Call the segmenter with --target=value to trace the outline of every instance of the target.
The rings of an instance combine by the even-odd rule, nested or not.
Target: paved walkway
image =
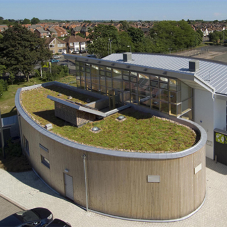
[[[74,227],[106,226],[112,227],[136,227],[140,226],[151,227],[149,226],[160,227],[164,226],[173,227],[198,227],[209,227],[216,226],[223,227],[227,226],[227,166],[215,162],[207,158],[207,193],[206,200],[202,208],[195,214],[189,218],[183,221],[168,223],[152,223],[128,221],[107,217],[91,212],[87,212],[67,200],[61,196],[56,194],[39,179],[32,171],[20,173],[9,173],[1,169],[0,170],[0,194],[7,198],[8,198],[21,206],[28,209],[41,206],[50,209],[53,213],[55,218],[59,218],[70,223]]]

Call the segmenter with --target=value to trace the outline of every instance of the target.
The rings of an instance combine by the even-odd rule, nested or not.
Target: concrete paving
[[[214,162],[213,160],[207,159],[207,165],[206,169],[207,177],[207,193],[205,203],[199,211],[185,220],[176,222],[166,223],[154,223],[131,221],[122,220],[97,214],[91,211],[87,212],[53,191],[38,178],[33,171],[18,173],[10,173],[0,169],[0,194],[26,209],[30,209],[36,207],[45,207],[49,209],[53,212],[55,218],[59,218],[70,223],[73,226],[77,227],[81,226],[86,227],[95,226],[126,227],[151,226],[158,227],[162,226],[175,227],[209,227],[218,226],[222,227],[227,226],[227,190],[226,192],[227,184],[227,166]],[[0,200],[0,206],[2,205]]]
[[[24,209],[19,208],[18,206],[13,203],[15,202],[11,202],[0,196],[0,220],[1,220],[7,217],[12,214],[23,210]]]

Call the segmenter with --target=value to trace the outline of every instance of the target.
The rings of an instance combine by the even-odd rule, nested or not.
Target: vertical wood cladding
[[[74,197],[74,202],[86,207],[85,194],[85,184],[84,177],[83,154],[86,154],[88,186],[88,195],[89,201],[88,208],[94,210],[107,214],[130,218],[141,219],[172,219],[184,217],[192,212],[200,206],[204,199],[206,190],[206,180],[205,145],[196,152],[184,157],[173,159],[144,159],[119,157],[80,150],[63,144],[39,132],[21,117],[22,134],[26,137],[29,142],[30,154],[28,157],[33,167],[48,184],[63,195],[65,195],[64,180],[64,172],[66,168],[69,175],[73,177]],[[148,183],[148,175],[160,176],[160,183]],[[41,155],[49,160],[50,164],[50,169],[46,168],[41,162]],[[195,174],[195,168],[202,163],[202,169]],[[39,147],[39,143],[47,148],[49,153]],[[111,150],[108,151],[111,155]]]
[[[96,116],[93,114],[92,114],[77,110],[73,108],[62,104],[57,102],[55,102],[55,116],[60,118],[74,125],[79,126],[80,126],[87,123],[87,122],[92,121],[94,120]]]

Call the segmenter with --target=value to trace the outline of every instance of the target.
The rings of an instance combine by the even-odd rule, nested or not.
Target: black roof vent
[[[132,61],[132,53],[130,52],[125,52],[127,53],[123,53],[123,60],[124,62],[128,62]]]
[[[200,71],[199,70],[199,60],[191,60],[193,61],[189,61],[189,71],[194,72]]]

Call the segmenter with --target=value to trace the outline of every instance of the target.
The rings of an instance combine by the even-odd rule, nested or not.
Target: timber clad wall
[[[97,117],[93,114],[88,113],[81,111],[79,111],[73,108],[62,104],[57,102],[55,102],[55,116],[60,118],[64,120],[73,124],[74,125],[79,126],[84,124],[90,121],[96,120],[94,119]]]
[[[82,156],[86,153],[87,159],[88,199],[88,208],[94,210],[113,215],[130,218],[149,219],[172,219],[184,217],[192,212],[201,205],[205,197],[206,188],[205,149],[205,144],[197,151],[189,155],[180,158],[170,159],[150,159],[117,157],[80,150],[63,144],[46,136],[45,133],[41,133],[32,126],[21,116],[21,133],[25,136],[29,143],[30,153],[28,157],[33,167],[46,182],[57,191],[65,196],[64,179],[64,169],[70,170],[67,174],[73,177],[74,202],[86,207],[85,192],[84,169]],[[156,175],[160,176],[160,183],[148,183],[148,175]],[[47,168],[41,161],[41,155],[49,160],[50,168]],[[202,163],[202,169],[195,174],[195,168]],[[39,144],[47,148],[48,152],[40,148]]]

